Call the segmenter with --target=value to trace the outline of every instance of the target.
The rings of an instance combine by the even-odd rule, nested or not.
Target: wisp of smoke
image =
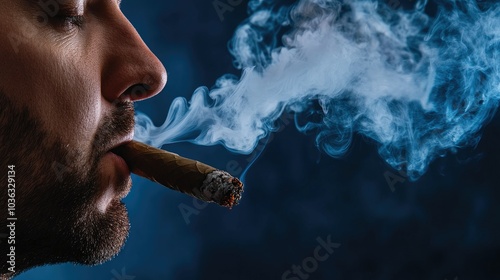
[[[220,78],[213,89],[197,88],[189,102],[183,98],[177,98],[171,106],[164,124],[157,128],[145,114],[137,113],[136,139],[156,146],[179,141],[188,141],[200,145],[222,144],[231,151],[250,154],[260,140],[276,129],[276,121],[285,110],[294,114],[299,131],[316,133],[317,146],[331,157],[341,157],[349,147],[354,133],[373,139],[378,144],[380,156],[394,168],[405,170],[411,180],[416,180],[424,173],[433,159],[464,146],[473,145],[479,140],[480,129],[490,120],[497,108],[500,96],[500,5],[494,4],[479,6],[473,1],[449,1],[440,6],[436,17],[431,17],[424,12],[426,1],[417,2],[413,10],[395,9],[381,3],[371,1],[301,0],[291,7],[273,8],[271,0],[254,0],[249,3],[250,16],[236,31],[229,47],[237,66],[242,69],[241,79],[228,75]]]

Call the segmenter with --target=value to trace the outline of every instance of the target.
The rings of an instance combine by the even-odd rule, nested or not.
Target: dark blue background
[[[332,159],[318,151],[314,145],[314,136],[299,134],[291,123],[283,125],[245,176],[246,189],[241,204],[230,211],[211,204],[189,217],[189,225],[179,211],[179,205],[196,208],[192,199],[134,176],[134,187],[125,201],[128,206],[132,228],[124,250],[115,259],[100,266],[88,267],[67,264],[33,269],[16,279],[133,279],[117,277],[123,272],[137,280],[149,279],[281,279],[284,272],[313,254],[318,237],[342,244],[327,260],[319,263],[318,269],[310,274],[309,279],[500,279],[500,155],[497,136],[500,132],[500,114],[484,130],[484,137],[475,149],[467,148],[434,161],[429,170],[421,179],[413,183],[403,178],[391,188],[384,175],[393,172],[376,153],[376,144],[360,137],[356,138],[348,154],[343,159]],[[124,0],[121,7],[145,41],[165,65],[169,73],[169,83],[160,95],[137,105],[137,109],[150,115],[158,126],[162,123],[173,98],[179,96],[189,97],[196,87],[203,85],[210,87],[219,76],[226,73],[240,74],[233,66],[226,45],[236,27],[246,16],[246,1],[224,14],[224,21],[220,20],[210,0],[163,1],[143,0]],[[221,147],[199,147],[189,144],[174,144],[163,148],[206,162],[220,168],[227,168],[235,164],[245,167],[251,156],[233,155]]]

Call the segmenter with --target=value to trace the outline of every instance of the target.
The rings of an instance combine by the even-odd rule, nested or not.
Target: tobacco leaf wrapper
[[[190,195],[206,202],[214,202],[222,206],[230,208],[239,203],[243,189],[243,185],[241,181],[228,173],[220,170],[198,161],[182,157],[176,154],[135,141],[131,141],[114,149],[113,152],[122,157],[126,162],[132,172],[167,187]]]

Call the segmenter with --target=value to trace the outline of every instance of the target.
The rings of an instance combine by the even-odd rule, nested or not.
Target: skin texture
[[[6,279],[34,266],[64,262],[99,264],[116,255],[122,247],[128,234],[129,223],[125,206],[120,201],[127,193],[131,184],[129,171],[120,166],[109,150],[126,139],[130,140],[133,129],[133,103],[157,94],[166,84],[166,72],[160,61],[153,55],[121,12],[116,0],[0,0],[0,133],[0,209],[0,233],[6,232],[7,210],[7,165],[15,165],[16,203],[16,254],[15,273],[9,273],[6,254],[9,248],[5,238],[0,244],[0,279]]]

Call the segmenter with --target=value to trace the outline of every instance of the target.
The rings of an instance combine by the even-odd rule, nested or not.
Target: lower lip
[[[123,158],[112,152],[108,152],[105,156],[108,156],[115,166],[118,172],[118,175],[123,175],[128,176],[130,175],[130,171],[128,166]]]
[[[104,165],[102,170],[110,175],[111,175],[110,180],[106,185],[108,189],[110,183],[113,187],[112,188],[116,198],[121,199],[127,195],[130,190],[130,170],[124,159],[116,154],[112,152],[108,152],[104,155],[103,160]],[[110,191],[110,189],[107,190]]]
[[[130,190],[131,185],[130,178],[130,170],[124,159],[112,152],[108,152],[101,158],[100,171],[102,173],[101,190],[97,197],[97,206],[101,213],[105,213],[112,201],[122,199],[127,195]]]

